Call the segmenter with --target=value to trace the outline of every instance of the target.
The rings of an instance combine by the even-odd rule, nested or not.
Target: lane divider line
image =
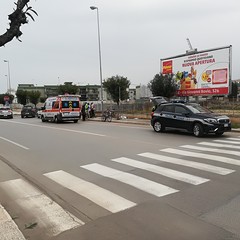
[[[8,142],[13,144],[26,150],[29,150],[29,148],[15,142],[3,137],[0,137],[0,139],[1,139]]]

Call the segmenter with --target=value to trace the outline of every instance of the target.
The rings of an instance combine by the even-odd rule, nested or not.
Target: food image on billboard
[[[163,62],[163,67],[162,70],[163,68],[162,73],[165,74],[172,74],[172,61],[170,60],[171,61],[167,61]]]
[[[216,70],[213,70],[212,79],[212,83],[215,84],[220,84],[227,83],[227,79],[228,73],[227,69],[220,69]]]
[[[231,46],[221,48],[204,51],[196,52],[190,54],[186,54],[166,59],[161,59],[161,69],[162,74],[173,74],[176,81],[177,89],[177,96],[192,96],[215,95],[222,95],[229,94],[230,62],[230,58]]]

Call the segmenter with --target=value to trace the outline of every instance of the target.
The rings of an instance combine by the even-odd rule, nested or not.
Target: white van
[[[54,97],[50,97],[46,99],[44,106],[42,110],[40,118],[42,119],[42,122],[51,121],[59,123],[60,122],[68,121],[72,121],[75,123],[77,123],[81,116],[80,114],[81,112],[80,96],[76,95],[61,95]]]

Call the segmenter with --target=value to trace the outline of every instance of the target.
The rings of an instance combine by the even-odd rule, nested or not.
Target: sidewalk
[[[135,118],[133,119],[129,118],[119,119],[119,120],[115,118],[114,119],[113,117],[111,122],[117,123],[132,124],[147,125],[151,126],[150,125],[150,119],[141,119]],[[89,118],[89,121],[101,121],[101,117],[96,117],[94,118]]]
[[[131,119],[129,118],[117,120],[118,119],[114,118],[113,117],[112,122],[117,123],[130,124],[134,124],[150,126],[150,119],[141,119],[137,118]],[[94,117],[96,118],[91,118],[88,120],[93,121],[101,121],[101,118],[99,117]],[[232,131],[236,132],[240,132],[240,128],[232,128]]]

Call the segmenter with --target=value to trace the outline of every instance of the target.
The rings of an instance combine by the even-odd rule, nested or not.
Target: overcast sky
[[[134,84],[147,84],[160,70],[160,59],[174,56],[185,53],[189,48],[186,38],[189,38],[193,47],[199,50],[204,50],[232,45],[232,79],[240,79],[240,33],[239,29],[240,15],[240,0],[234,0],[148,0],[36,0],[31,0],[30,5],[37,11],[39,16],[35,18],[35,22],[31,21],[22,27],[23,34],[21,38],[22,43],[15,39],[11,42],[0,48],[0,93],[6,92],[7,86],[8,64],[2,60],[8,60],[10,64],[10,73],[11,85],[15,90],[19,83],[32,83],[36,85],[53,84],[62,84],[68,80],[76,84],[100,84],[99,69],[97,23],[97,12],[90,10],[90,5],[99,7],[102,60],[103,79],[117,75],[126,77]],[[0,7],[0,34],[4,33],[8,25],[7,15],[11,13],[16,0],[1,0]]]

